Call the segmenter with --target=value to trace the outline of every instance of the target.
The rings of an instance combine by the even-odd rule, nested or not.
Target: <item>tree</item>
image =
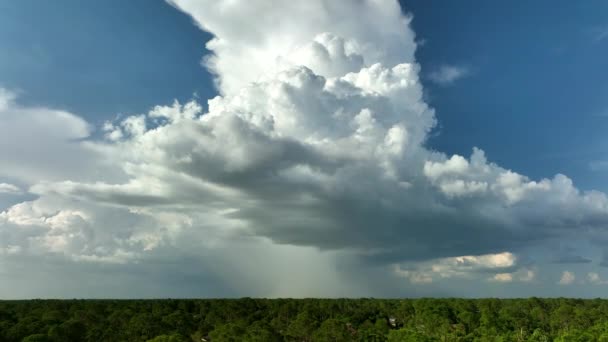
[[[78,342],[84,340],[86,333],[86,327],[81,321],[74,319],[70,319],[63,323],[58,326],[54,326],[49,330],[48,335],[51,341],[64,342]]]
[[[557,342],[585,342],[592,341],[596,340],[592,335],[584,331],[582,331],[575,329],[573,329],[563,333],[554,340]]]
[[[236,323],[230,323],[216,327],[209,335],[211,337],[211,341],[216,342],[240,342],[245,332],[245,330],[243,322],[238,322]]]
[[[381,336],[385,336],[389,333],[389,328],[386,319],[382,318],[380,318],[375,320],[374,329],[377,334]]]
[[[160,335],[154,338],[147,341],[148,342],[188,342],[191,340],[179,334],[172,334],[170,335]]]
[[[321,325],[315,332],[313,335],[313,341],[318,342],[330,341],[335,342],[343,342],[351,341],[351,335],[347,329],[345,323],[340,321],[336,319],[326,319]]]
[[[531,336],[529,337],[528,341],[533,342],[549,342],[550,340],[549,336],[541,329],[537,328],[539,329],[535,329]]]
[[[258,321],[248,327],[242,339],[243,342],[274,342],[283,341],[280,335],[276,333],[272,327],[264,322]]]
[[[162,322],[166,327],[180,334],[186,335],[192,328],[191,320],[189,315],[187,315],[182,311],[177,310],[170,314],[163,317]]]
[[[411,329],[407,328],[404,328],[396,330],[391,330],[388,334],[387,342],[420,342],[433,341],[433,339],[428,336]]]
[[[50,340],[46,334],[34,334],[26,337],[21,341],[23,342],[50,342]]]
[[[141,313],[136,315],[131,318],[127,327],[127,334],[130,338],[130,340],[141,341],[145,341],[154,337],[162,333],[161,324],[158,318],[153,315],[149,313]]]
[[[305,311],[298,314],[295,320],[290,323],[288,327],[285,335],[288,339],[288,341],[310,341],[312,336],[313,331],[316,329],[317,323],[316,319],[310,315],[309,311]]]

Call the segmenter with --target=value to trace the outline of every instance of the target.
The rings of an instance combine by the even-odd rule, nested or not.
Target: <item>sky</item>
[[[603,297],[608,289],[608,139],[607,61],[608,49],[608,3],[601,1],[570,2],[558,7],[547,1],[441,3],[384,0],[279,2],[253,0],[90,1],[63,0],[55,2],[0,0],[0,298],[316,297],[508,297],[553,296]]]

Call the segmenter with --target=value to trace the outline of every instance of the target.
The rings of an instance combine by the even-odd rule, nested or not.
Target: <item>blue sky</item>
[[[427,42],[417,53],[418,60],[428,72],[444,64],[456,65],[468,69],[470,74],[449,87],[441,87],[423,79],[431,103],[437,110],[442,129],[432,142],[439,150],[462,154],[472,146],[482,147],[495,161],[536,178],[560,172],[573,176],[581,187],[586,189],[599,188],[606,190],[606,172],[593,172],[589,167],[590,162],[607,158],[605,133],[608,123],[606,119],[608,79],[601,70],[605,68],[608,45],[605,37],[608,5],[603,1],[564,2],[557,6],[551,1],[495,3],[476,1],[465,4],[454,2],[433,5],[425,1],[405,2],[414,14],[413,26],[418,35]]]
[[[432,147],[448,153],[469,154],[473,146],[481,147],[498,163],[535,178],[562,172],[573,177],[581,188],[608,190],[608,174],[593,169],[593,162],[607,160],[605,131],[608,127],[608,80],[604,72],[608,50],[608,4],[602,1],[568,2],[555,7],[551,1],[500,3],[476,1],[464,4],[452,2],[437,4],[426,1],[402,1],[404,8],[414,16],[413,27],[419,40],[425,42],[416,52],[417,61],[423,66],[423,81],[429,103],[437,110],[440,126],[429,142]],[[210,35],[198,29],[187,15],[174,10],[164,1],[94,1],[84,6],[77,0],[62,0],[61,5],[33,0],[2,1],[0,15],[0,85],[19,91],[22,103],[67,109],[97,123],[119,114],[143,113],[156,104],[189,99],[195,94],[203,100],[216,94],[210,75],[199,63],[206,51],[201,43],[210,39]],[[465,69],[465,75],[448,85],[440,85],[425,77],[444,65]]]
[[[205,53],[203,42],[211,37],[195,27],[187,15],[174,10],[166,2],[138,0],[126,2],[117,0],[103,1],[93,1],[83,6],[82,1],[72,0],[62,1],[60,5],[52,2],[26,0],[22,1],[2,1],[0,9],[0,47],[3,52],[0,58],[1,83],[6,87],[19,90],[22,103],[56,107],[72,111],[92,121],[103,121],[119,113],[128,114],[147,111],[152,106],[175,99],[188,100],[195,94],[207,99],[215,93],[211,79],[199,62]]]
[[[208,289],[184,284],[184,292],[195,296],[248,295],[350,295],[501,295],[584,295],[583,291],[561,286],[580,283],[587,293],[602,293],[596,286],[607,278],[600,264],[606,261],[603,230],[608,222],[604,196],[587,190],[608,191],[608,72],[608,3],[599,0],[572,2],[458,2],[400,1],[400,6],[414,19],[403,27],[399,7],[392,1],[381,2],[364,13],[356,2],[345,1],[329,6],[283,4],[270,9],[263,0],[220,6],[209,0],[147,1],[0,1],[0,130],[4,130],[0,163],[0,274],[7,278],[39,257],[55,257],[40,274],[63,273],[111,288],[110,296],[134,296],[123,286],[153,279],[159,284],[144,296],[180,295],[161,279],[173,277],[207,282]],[[271,263],[279,256],[285,260],[303,260],[293,283],[268,290],[268,283],[247,272],[254,262]],[[61,282],[54,282],[49,290],[31,287],[12,293],[21,283],[15,279],[0,288],[0,297],[65,296]],[[344,286],[370,276],[406,279],[404,286]],[[386,90],[398,86],[367,69],[376,62],[395,79],[407,80],[411,86],[398,95]],[[319,91],[316,75],[326,80],[340,76],[360,93],[329,87]],[[327,289],[300,283],[312,274],[328,278]],[[270,280],[285,277],[291,266],[278,265],[264,276]],[[84,296],[104,297],[103,288],[69,289]],[[400,63],[419,63],[419,72],[390,69]],[[311,41],[326,52],[328,61],[307,50]],[[385,54],[377,54],[351,42],[370,44]],[[217,265],[244,274],[243,278],[217,270]],[[237,285],[244,281],[254,284],[250,293]],[[215,35],[224,43],[204,46]],[[214,52],[216,65],[202,61]],[[353,118],[346,125],[336,112]],[[184,177],[193,177],[203,183],[187,183]],[[29,252],[38,246],[50,254]],[[291,53],[292,42],[304,47]],[[387,84],[365,83],[365,77]],[[365,148],[387,144],[386,150]],[[311,74],[296,68],[304,64]]]

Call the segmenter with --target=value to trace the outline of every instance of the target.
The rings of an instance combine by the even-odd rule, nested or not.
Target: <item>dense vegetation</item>
[[[0,301],[0,341],[14,342],[71,341],[211,341],[215,342],[226,341],[428,341],[608,341],[608,300],[552,299],[482,299],[478,300],[450,299],[385,300],[381,299],[281,299],[273,300],[244,298],[231,300],[56,300]]]

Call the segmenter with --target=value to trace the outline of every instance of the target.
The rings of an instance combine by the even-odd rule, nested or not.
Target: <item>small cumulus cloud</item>
[[[563,285],[568,285],[572,284],[575,280],[575,274],[569,271],[564,271],[561,276],[560,280],[559,280],[558,284]]]
[[[523,282],[532,282],[535,278],[536,274],[533,270],[525,268],[521,268],[514,272],[508,273],[497,273],[487,279],[492,282],[503,282],[503,283],[516,281]]]
[[[512,282],[513,280],[513,275],[510,273],[497,273],[499,274],[495,274],[492,278],[490,278],[491,281],[500,282]]]
[[[594,285],[604,285],[608,284],[608,280],[606,280],[602,279],[600,275],[598,273],[594,272],[589,272],[587,275],[587,279],[589,282],[590,283]]]
[[[447,86],[452,84],[458,80],[470,75],[470,69],[464,66],[448,65],[442,65],[428,74],[428,78],[433,82],[439,85],[443,86]]]

